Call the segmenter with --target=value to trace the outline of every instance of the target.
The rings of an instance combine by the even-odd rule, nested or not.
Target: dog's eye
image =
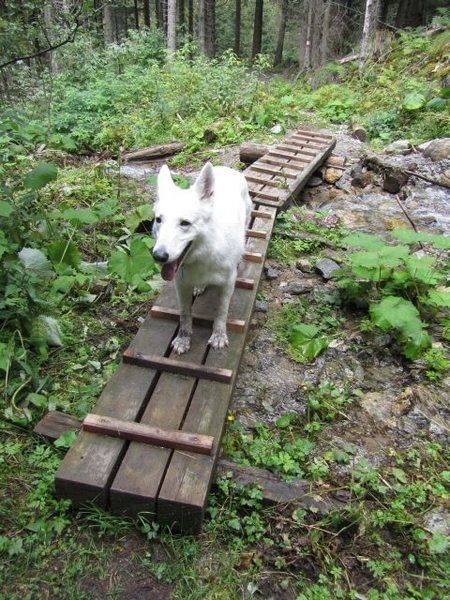
[[[155,221],[158,225],[159,224],[162,222],[162,218],[159,216],[158,215],[155,219]]]
[[[187,220],[182,220],[180,223],[181,226],[184,227],[189,227],[191,224],[191,222]]]

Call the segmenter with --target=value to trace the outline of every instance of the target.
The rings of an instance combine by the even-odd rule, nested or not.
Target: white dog
[[[153,228],[155,243],[153,250],[153,258],[162,265],[162,278],[169,281],[175,277],[180,313],[180,325],[177,337],[172,342],[173,350],[180,355],[189,351],[192,333],[192,315],[191,308],[194,289],[201,290],[210,285],[217,286],[219,293],[219,303],[213,326],[213,332],[208,342],[214,349],[220,349],[228,345],[226,325],[230,301],[234,289],[239,263],[245,248],[245,231],[250,219],[251,203],[246,180],[242,174],[227,167],[213,167],[210,163],[206,163],[193,186],[186,190],[180,189],[173,181],[167,164],[161,168],[157,183],[157,197],[154,207],[155,218]]]

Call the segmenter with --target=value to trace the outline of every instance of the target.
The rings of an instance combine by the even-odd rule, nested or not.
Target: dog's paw
[[[191,335],[179,335],[172,341],[171,345],[174,352],[179,355],[186,353],[190,350],[191,342]]]
[[[227,335],[225,331],[215,331],[211,336],[208,343],[211,347],[217,350],[223,349],[225,347],[229,344]]]

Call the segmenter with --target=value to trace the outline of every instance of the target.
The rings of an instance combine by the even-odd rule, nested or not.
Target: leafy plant
[[[344,303],[358,302],[361,297],[366,297],[371,322],[384,331],[391,332],[406,358],[417,359],[431,344],[430,337],[426,331],[431,315],[435,315],[439,321],[439,315],[434,309],[440,307],[444,309],[450,306],[450,295],[446,290],[436,287],[446,279],[446,262],[443,255],[416,255],[412,247],[420,242],[432,245],[436,251],[447,250],[450,246],[449,237],[426,234],[419,234],[405,230],[393,232],[392,237],[405,243],[387,243],[380,237],[367,234],[352,234],[342,240],[343,245],[352,248],[363,247],[364,251],[356,249],[348,253],[346,266],[337,273],[337,281]]]

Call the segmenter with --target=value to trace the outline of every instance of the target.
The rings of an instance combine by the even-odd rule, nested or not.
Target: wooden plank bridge
[[[230,346],[217,352],[207,345],[216,304],[215,289],[209,289],[193,301],[194,328],[190,353],[180,356],[172,354],[170,345],[178,326],[177,300],[173,283],[166,284],[98,400],[92,414],[86,417],[83,427],[55,475],[56,496],[71,499],[75,505],[94,502],[116,514],[135,516],[141,513],[179,531],[196,533],[201,530],[208,494],[220,452],[220,444],[269,244],[277,209],[283,207],[297,194],[317,167],[325,161],[335,145],[333,136],[313,132],[297,131],[245,170],[254,207],[247,235],[246,250],[230,306],[227,328]]]

